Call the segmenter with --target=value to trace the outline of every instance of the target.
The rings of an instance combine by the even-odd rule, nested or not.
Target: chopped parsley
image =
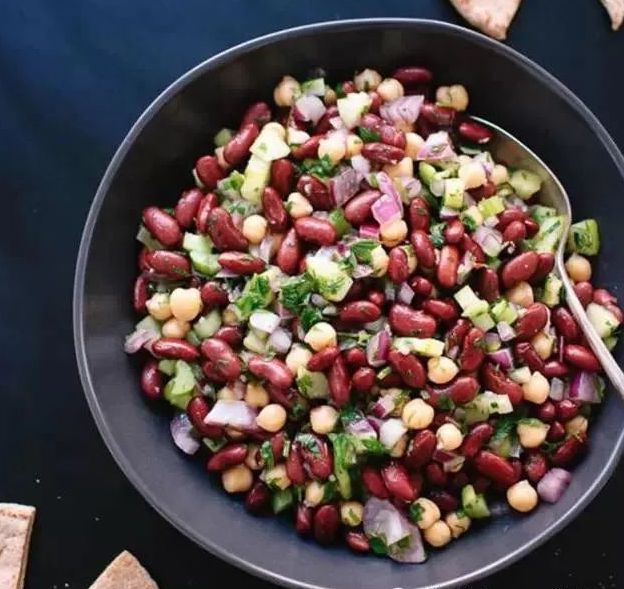
[[[332,162],[328,155],[326,155],[319,159],[308,158],[303,161],[300,167],[301,172],[304,174],[308,174],[316,176],[320,178],[328,178],[333,176],[336,170],[336,166]]]
[[[346,97],[346,94],[342,83],[338,83],[334,88],[337,98],[342,98]]]
[[[363,127],[358,127],[358,134],[364,143],[379,142],[381,138],[380,134],[370,129]]]
[[[443,246],[445,242],[444,234],[443,233],[446,226],[446,222],[442,222],[437,224],[431,225],[430,230],[430,240],[434,246],[439,248]]]
[[[370,537],[369,540],[369,544],[372,550],[375,554],[382,555],[388,555],[388,549],[384,539],[380,537]]]
[[[323,320],[323,316],[321,310],[315,307],[305,307],[302,311],[300,317],[301,326],[304,332],[308,332],[311,327],[315,324]]]
[[[256,310],[264,308],[273,300],[273,294],[270,288],[269,277],[263,274],[253,276],[245,286],[243,291],[235,304],[239,311],[243,319],[246,319]]]
[[[411,520],[415,523],[420,522],[422,518],[424,510],[421,504],[415,502],[410,505],[409,512],[409,516]]]
[[[310,295],[314,290],[314,281],[308,273],[307,273],[287,279],[281,286],[281,301],[284,306],[291,311],[298,312],[302,306],[306,304]]]
[[[311,453],[316,456],[320,456],[321,453],[318,441],[314,435],[307,433],[300,433],[296,436],[295,440],[300,446]]]
[[[441,411],[451,411],[455,408],[455,404],[451,398],[448,395],[444,394],[439,397],[437,408]]]
[[[461,220],[466,230],[470,232],[474,232],[477,228],[477,224],[473,217],[469,216],[470,215],[465,215]]]
[[[372,251],[381,245],[379,241],[372,239],[360,239],[350,245],[350,250],[360,262],[368,264],[372,262]]]
[[[263,442],[259,449],[262,460],[264,464],[267,469],[271,469],[274,467],[275,461],[272,447],[271,442],[267,440]]]
[[[391,451],[378,440],[374,438],[359,438],[358,443],[364,450],[366,454],[375,455],[383,455],[387,454]]]

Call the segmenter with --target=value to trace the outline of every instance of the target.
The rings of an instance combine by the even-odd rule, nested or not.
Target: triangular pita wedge
[[[23,589],[28,557],[31,533],[35,516],[35,508],[16,504],[0,503],[0,588],[5,589]]]
[[[486,34],[498,40],[504,40],[512,20],[519,7],[521,0],[450,0],[453,5],[463,18]]]
[[[601,2],[607,11],[610,17],[613,31],[618,30],[624,20],[624,0],[601,0]]]
[[[90,587],[90,589],[158,589],[158,586],[148,573],[131,553],[124,551],[114,559]]]

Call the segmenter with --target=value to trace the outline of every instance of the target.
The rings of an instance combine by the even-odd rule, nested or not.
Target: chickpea
[[[346,157],[349,158],[360,154],[362,150],[364,144],[362,140],[358,135],[352,133],[347,136],[346,147]]]
[[[591,265],[588,259],[574,252],[567,260],[565,263],[565,267],[571,280],[574,282],[584,282],[590,280],[592,272]]]
[[[322,503],[325,493],[325,489],[324,484],[317,481],[312,481],[306,485],[304,498],[306,506],[314,507]]]
[[[453,360],[444,356],[434,358],[430,358],[427,363],[428,371],[428,380],[437,384],[445,384],[449,382],[457,375],[459,368]]]
[[[285,359],[285,362],[290,371],[295,375],[297,374],[299,367],[307,367],[308,362],[312,356],[312,352],[302,345],[294,343]]]
[[[235,326],[240,324],[240,317],[234,304],[230,304],[223,310],[222,315],[222,321],[224,325],[231,326]]]
[[[316,352],[320,351],[328,347],[337,345],[337,335],[335,330],[332,325],[326,322],[320,322],[313,325],[304,337],[304,342],[306,343]]]
[[[403,435],[395,444],[391,449],[390,454],[391,458],[399,458],[404,455],[407,448],[408,443],[408,439],[407,435]]]
[[[253,483],[253,475],[251,470],[244,464],[239,464],[222,472],[222,485],[226,492],[231,493],[239,493],[248,491],[251,487]]]
[[[389,257],[384,248],[380,246],[371,251],[371,266],[374,272],[374,276],[379,277],[384,276],[387,272],[388,267],[389,263]]]
[[[341,504],[340,511],[342,523],[347,526],[354,527],[358,526],[362,523],[364,507],[360,502],[354,501],[346,501]]]
[[[256,444],[249,444],[247,454],[244,464],[253,471],[257,471],[262,469],[262,465],[260,459],[259,446]]]
[[[403,96],[404,94],[404,89],[401,83],[397,80],[393,78],[386,78],[380,83],[376,89],[377,92],[384,101],[390,101]]]
[[[439,508],[434,502],[426,498],[421,497],[413,503],[420,506],[420,518],[416,525],[421,529],[425,530],[431,526],[440,519],[441,515]]]
[[[277,122],[269,122],[262,127],[262,131],[265,132],[275,133],[280,139],[284,140],[286,137],[286,130],[283,125]]]
[[[382,81],[381,75],[375,70],[369,69],[367,68],[355,76],[353,81],[357,90],[366,92],[374,90],[379,86]]]
[[[449,451],[452,451],[460,447],[463,441],[463,434],[457,426],[451,423],[445,423],[438,428],[436,432],[436,437],[438,441],[438,448]]]
[[[565,423],[565,427],[566,433],[570,436],[578,436],[579,434],[586,433],[588,428],[588,419],[581,415],[578,415]]]
[[[268,486],[282,490],[286,489],[292,485],[291,481],[288,477],[285,464],[281,463],[276,465],[272,468],[264,472],[263,477]]]
[[[286,203],[286,209],[292,218],[296,219],[312,215],[313,208],[308,199],[298,192],[293,192],[288,197]]]
[[[546,438],[549,428],[549,426],[536,419],[532,419],[527,421],[520,421],[516,427],[516,431],[519,439],[520,445],[525,448],[536,448],[543,444]]]
[[[337,101],[337,95],[335,91],[330,87],[326,87],[326,88],[324,96],[324,102],[326,106],[328,106],[335,105]]]
[[[218,400],[238,400],[237,395],[233,389],[227,386],[224,386],[218,391],[216,396]]]
[[[199,289],[195,288],[176,288],[171,294],[169,300],[170,308],[172,313],[175,318],[181,321],[192,321],[199,313],[202,307],[202,303]]]
[[[528,512],[535,508],[538,502],[538,495],[536,491],[531,485],[528,480],[521,480],[508,488],[506,494],[507,500],[510,506],[517,511],[524,513]]]
[[[507,291],[504,296],[508,299],[508,301],[525,308],[530,306],[534,301],[534,294],[531,285],[523,281]]]
[[[554,338],[543,332],[540,332],[532,338],[531,343],[535,350],[542,360],[546,360],[551,356],[553,352],[554,342],[555,342]]]
[[[438,105],[452,108],[458,111],[464,111],[468,108],[469,98],[466,88],[462,85],[456,84],[449,86],[441,86],[436,91],[436,102]]]
[[[262,408],[269,404],[270,400],[268,393],[264,387],[259,383],[251,382],[246,385],[246,391],[244,399],[249,406],[256,408]]]
[[[402,158],[398,163],[394,165],[388,164],[383,167],[383,171],[387,173],[391,178],[404,177],[408,177],[410,178],[414,176],[414,168],[413,161],[410,157],[406,157]]]
[[[173,317],[168,320],[162,325],[162,334],[164,337],[177,338],[181,339],[185,337],[191,328],[190,323],[185,321],[181,321]]]
[[[405,150],[406,156],[414,160],[417,160],[417,155],[420,150],[424,144],[424,140],[421,136],[414,132],[407,132],[406,135],[406,146]]]
[[[435,522],[432,526],[424,530],[423,534],[425,539],[430,545],[438,548],[444,546],[450,542],[452,538],[452,534],[448,525],[443,521],[440,520]]]
[[[155,319],[159,321],[165,321],[172,316],[169,301],[169,295],[165,293],[155,293],[146,303],[146,307],[149,314]]]
[[[509,175],[507,167],[501,164],[496,164],[493,168],[490,177],[491,181],[497,186],[504,183],[508,182],[509,178]]]
[[[224,151],[225,147],[222,146],[215,149],[215,154],[219,167],[224,171],[229,169],[230,165],[227,161],[224,156]]]
[[[290,76],[284,76],[278,85],[274,89],[273,97],[276,104],[281,107],[289,107],[293,106],[298,97],[301,95],[301,90],[300,85],[297,80]]]
[[[421,398],[417,398],[409,401],[404,407],[402,413],[402,419],[404,424],[410,429],[425,429],[432,423],[434,416],[434,409]]]
[[[250,243],[256,245],[261,243],[266,234],[268,224],[266,219],[257,213],[245,218],[243,222],[242,231],[243,235],[247,238]]]
[[[340,137],[336,135],[330,135],[329,137],[320,141],[318,148],[318,157],[322,158],[326,156],[330,159],[333,164],[336,164],[342,160],[346,154],[346,142]]]
[[[287,417],[287,412],[281,405],[273,403],[265,406],[256,417],[256,421],[257,425],[266,431],[274,433],[280,431],[285,425]]]
[[[458,172],[458,177],[464,181],[465,187],[467,189],[471,189],[479,187],[486,183],[487,179],[485,170],[479,162],[471,161],[468,163],[460,165]]]
[[[469,529],[471,524],[471,519],[462,512],[451,512],[446,516],[445,520],[450,530],[452,535],[455,539],[459,537]]]
[[[310,421],[312,430],[318,434],[327,434],[333,431],[338,420],[339,414],[331,405],[322,405],[312,409],[310,412]]]
[[[227,427],[229,428],[225,428],[225,434],[228,439],[234,441],[239,441],[245,439],[247,435],[245,432]]]
[[[539,372],[536,371],[532,373],[531,378],[528,382],[522,385],[525,400],[537,404],[542,404],[548,398],[550,391],[550,385],[548,380]]]
[[[380,232],[381,240],[384,246],[393,247],[404,241],[406,239],[408,232],[408,228],[406,223],[403,219],[399,219],[385,224],[381,227]]]

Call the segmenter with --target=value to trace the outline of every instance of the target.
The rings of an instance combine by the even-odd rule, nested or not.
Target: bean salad
[[[424,562],[427,548],[438,549],[459,538],[478,522],[511,511],[525,513],[560,499],[573,476],[569,470],[587,449],[590,420],[603,398],[601,367],[565,303],[560,279],[553,270],[555,252],[566,222],[554,209],[540,203],[540,178],[530,170],[509,168],[488,151],[492,131],[467,116],[469,92],[461,85],[434,87],[432,72],[420,66],[400,67],[388,77],[368,68],[333,86],[320,69],[301,82],[287,75],[274,88],[273,101],[249,105],[237,129],[224,128],[214,137],[215,151],[198,159],[192,172],[194,183],[170,209],[150,205],[143,212],[137,238],[142,244],[132,302],[140,320],[125,342],[125,352],[145,354],[139,385],[148,401],[169,403],[173,409],[170,432],[179,451],[199,457],[228,493],[243,495],[245,508],[254,515],[286,514],[299,534],[325,544],[344,542],[355,552],[381,554],[403,563]],[[611,350],[616,344],[622,312],[613,294],[591,285],[591,257],[599,253],[600,239],[596,220],[586,219],[571,225],[566,268],[592,324]]]

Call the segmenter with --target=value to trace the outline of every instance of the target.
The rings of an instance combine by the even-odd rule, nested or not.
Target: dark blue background
[[[444,0],[344,0],[335,2],[298,0],[200,0],[181,2],[158,0],[5,0],[0,3],[0,191],[4,215],[0,224],[0,369],[0,500],[30,503],[39,507],[27,582],[28,589],[86,587],[110,559],[125,547],[138,555],[164,589],[201,588],[217,582],[255,587],[269,587],[208,555],[164,522],[126,481],[107,452],[92,422],[77,378],[71,334],[71,292],[75,258],[81,230],[96,187],[113,152],[134,120],[155,96],[185,70],[218,51],[255,36],[282,28],[317,21],[356,17],[393,16],[430,17],[460,23],[460,19]],[[623,82],[624,31],[612,34],[598,0],[527,0],[516,18],[508,42],[555,74],[585,101],[624,149]],[[479,584],[477,589],[493,589],[531,586],[548,589],[606,589],[624,584],[620,529],[624,476],[621,469],[592,506],[561,534],[519,563]]]

